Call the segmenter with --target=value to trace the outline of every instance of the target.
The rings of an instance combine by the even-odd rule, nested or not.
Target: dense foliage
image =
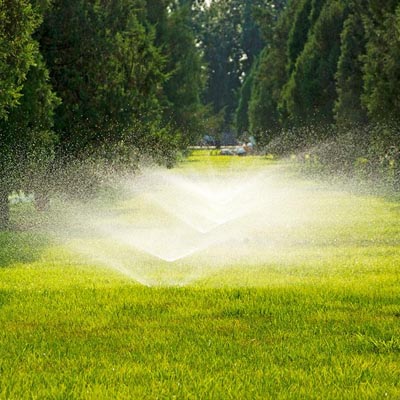
[[[246,89],[241,97],[240,94],[243,84],[248,76],[253,65],[256,61],[265,41],[263,26],[270,26],[274,15],[273,6],[282,7],[282,0],[271,1],[267,0],[218,0],[211,3],[209,7],[197,13],[196,24],[196,30],[199,42],[199,46],[202,50],[206,67],[207,82],[203,97],[205,103],[210,105],[214,114],[222,113],[220,130],[230,130],[234,129],[235,112],[238,107],[247,109],[247,102],[242,98],[246,96]]]
[[[15,0],[13,1],[0,1],[0,136],[0,227],[8,224],[8,195],[12,189],[32,188],[37,180],[38,172],[46,168],[46,164],[53,154],[52,147],[55,141],[55,135],[52,130],[54,109],[58,103],[58,99],[49,83],[49,74],[42,56],[39,52],[39,44],[32,35],[42,20],[40,15],[27,0]]]
[[[8,196],[12,190],[34,191],[39,206],[47,191],[60,181],[59,170],[90,160],[108,162],[114,168],[119,161],[135,166],[139,154],[148,154],[159,162],[173,163],[176,151],[195,141],[202,132],[201,117],[203,107],[200,100],[204,84],[201,53],[197,46],[191,22],[191,5],[162,0],[113,0],[108,2],[77,0],[32,1],[26,0],[0,0],[0,226],[8,225]],[[64,183],[74,191],[76,186]],[[83,179],[81,170],[76,179]]]
[[[241,120],[247,121],[251,132],[261,144],[267,144],[270,150],[286,153],[295,151],[312,152],[318,168],[328,167],[347,173],[362,166],[369,174],[392,175],[395,187],[399,187],[400,153],[400,135],[398,130],[400,82],[400,66],[398,62],[400,55],[400,5],[397,1],[355,0],[290,0],[273,26],[271,38],[262,51],[258,62],[251,76],[251,88],[245,87],[243,94],[249,103],[247,115],[243,116],[243,109],[239,109]]]
[[[137,166],[139,154],[147,154],[159,162],[172,166],[177,153],[206,135],[219,139],[227,133],[238,138],[254,136],[260,147],[267,144],[271,150],[282,153],[303,150],[320,142],[335,143],[340,166],[353,164],[359,158],[365,158],[370,171],[389,164],[393,176],[400,175],[400,135],[397,130],[400,102],[400,4],[395,0],[381,2],[377,0],[213,0],[110,0],[0,0],[0,225],[6,225],[8,218],[8,196],[12,190],[33,191],[37,200],[47,196],[45,192],[60,180],[57,171],[78,161],[100,160],[113,168]],[[314,154],[320,163],[333,163],[326,145]]]
[[[399,69],[398,59],[400,38],[398,34],[399,29],[400,7],[395,1],[381,3],[371,0],[364,2],[360,0],[345,1],[341,0],[328,1],[324,0],[293,0],[288,2],[287,6],[275,25],[271,41],[263,50],[256,71],[250,100],[251,104],[248,117],[252,131],[262,136],[266,134],[272,135],[271,130],[277,128],[299,126],[311,123],[346,123],[388,122],[398,118],[398,92],[400,87],[397,82]],[[271,138],[263,137],[267,141]]]

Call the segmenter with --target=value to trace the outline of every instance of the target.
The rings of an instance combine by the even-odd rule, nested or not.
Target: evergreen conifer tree
[[[282,13],[276,24],[268,44],[262,51],[256,68],[254,72],[254,77],[249,104],[249,130],[256,137],[259,142],[266,142],[274,135],[279,128],[280,124],[278,109],[278,103],[282,89],[287,80],[288,53],[286,48],[293,18],[296,8],[289,5]]]
[[[333,122],[333,110],[336,98],[336,91],[335,76],[340,53],[340,36],[342,31],[343,23],[347,13],[346,8],[342,1],[336,0],[325,3],[302,52],[298,58],[293,72],[283,91],[280,105],[291,124],[328,123]]]
[[[338,68],[336,73],[337,99],[334,109],[336,123],[340,126],[345,126],[349,124],[358,124],[366,122],[366,111],[361,102],[361,98],[363,91],[363,68],[362,57],[365,52],[365,48],[366,40],[364,27],[360,10],[354,4],[352,11],[348,16],[344,24],[343,30],[341,34],[341,51],[338,63]]]
[[[376,2],[371,1],[371,12],[366,23],[367,40],[366,53],[363,58],[364,64],[364,93],[362,97],[362,103],[367,108],[369,117],[372,121],[387,122],[399,121],[400,99],[400,67],[399,63],[400,55],[400,5],[394,10],[394,2],[388,2],[385,7],[378,7]]]

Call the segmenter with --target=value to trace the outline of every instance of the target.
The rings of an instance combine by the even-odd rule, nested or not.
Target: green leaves
[[[239,102],[238,96],[242,83],[250,71],[251,65],[262,49],[261,31],[256,21],[266,21],[271,18],[269,2],[259,0],[233,1],[224,0],[216,2],[212,2],[209,8],[200,14],[201,18],[199,32],[200,44],[204,52],[204,58],[207,65],[207,74],[208,78],[203,101],[211,105],[215,114],[224,113],[224,125],[221,129],[228,128],[233,120],[234,114]]]
[[[317,120],[327,122],[332,120],[332,111],[336,95],[335,80],[335,74],[340,53],[340,36],[345,15],[345,9],[340,0],[326,4],[316,22],[302,52],[296,60],[296,65],[288,83],[285,88],[282,100],[284,109],[291,120],[304,122]]]
[[[76,0],[0,0],[0,188],[2,203],[0,215],[7,211],[7,196],[11,189],[36,190],[38,178],[43,182],[49,163],[56,158],[69,161],[73,159],[83,160],[88,157],[103,158],[115,165],[115,160],[128,159],[129,167],[133,163],[131,155],[135,154],[135,164],[138,152],[149,154],[161,162],[172,164],[176,150],[192,141],[194,129],[199,127],[201,111],[200,96],[204,82],[200,51],[197,47],[190,23],[189,7],[177,4],[170,8],[169,2],[162,0],[113,0],[108,2]],[[187,129],[192,135],[182,135]]]
[[[54,110],[59,102],[50,85],[48,71],[39,50],[39,46],[33,35],[41,20],[41,16],[34,10],[29,1],[22,0],[10,1],[2,0],[0,4],[0,177],[0,228],[8,225],[9,216],[8,201],[8,194],[13,189],[23,189],[31,190],[36,187],[42,173],[46,168],[53,155],[53,147],[56,137],[52,131]]]
[[[167,77],[163,70],[165,62],[160,50],[155,44],[155,32],[138,11],[142,5],[138,2],[116,0],[103,4],[78,0],[70,1],[58,0],[45,18],[41,39],[44,53],[50,68],[53,84],[62,101],[62,106],[57,110],[55,122],[57,130],[60,134],[64,151],[72,152],[75,156],[100,145],[116,143],[130,135],[134,135],[139,122],[139,130],[149,133],[152,125],[157,124],[162,110],[158,96],[160,89]],[[64,23],[68,15],[69,21]],[[136,140],[132,138],[131,143]]]
[[[6,119],[11,109],[18,106],[24,82],[30,66],[34,64],[34,58],[37,51],[37,47],[32,37],[32,35],[40,20],[39,16],[35,14],[28,0],[16,0],[12,1],[0,0],[0,109],[0,119]]]
[[[311,124],[329,124],[333,122],[342,127],[357,123],[380,122],[390,123],[398,120],[400,104],[400,69],[398,61],[400,57],[400,8],[395,1],[381,2],[370,0],[366,3],[359,0],[347,2],[340,0],[331,1],[319,0],[293,0],[281,15],[274,29],[273,40],[264,50],[257,68],[251,94],[249,112],[250,128],[253,133],[262,132],[261,136],[270,137],[270,129]],[[286,74],[281,72],[284,67]]]
[[[368,41],[366,47],[366,52],[363,58],[364,86],[364,92],[362,96],[362,103],[367,108],[370,119],[374,121],[399,121],[398,113],[400,105],[400,67],[398,63],[400,55],[400,7],[398,6],[395,12],[391,12],[392,8],[390,1],[387,7],[378,10],[374,8],[369,18],[366,22],[366,33]],[[371,7],[375,4],[372,1]]]
[[[365,31],[362,19],[359,13],[351,12],[345,21],[343,30],[341,34],[341,53],[339,58],[336,76],[336,88],[338,96],[334,108],[335,118],[338,125],[345,125],[349,123],[358,124],[366,121],[366,111],[361,102],[361,98],[363,91],[363,68],[362,57],[365,52],[365,43],[366,45]]]

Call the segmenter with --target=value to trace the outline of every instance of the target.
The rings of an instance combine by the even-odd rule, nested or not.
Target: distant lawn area
[[[85,260],[70,247],[39,228],[41,218],[30,204],[14,204],[12,211],[14,229],[0,234],[0,399],[313,399],[400,399],[400,203],[378,196],[356,194],[295,177],[284,164],[265,157],[218,156],[208,151],[196,151],[173,171],[178,175],[221,176],[246,173],[250,177],[262,170],[280,171],[275,177],[274,187],[296,188],[297,197],[291,202],[309,218],[307,227],[299,223],[293,230],[283,223],[256,235],[256,240],[233,242],[169,263],[138,251],[132,261],[136,275],[150,267],[164,276],[196,270],[196,278],[184,285],[145,286],[103,263]],[[90,238],[82,237],[82,246],[89,245]],[[144,201],[136,207],[146,210]]]

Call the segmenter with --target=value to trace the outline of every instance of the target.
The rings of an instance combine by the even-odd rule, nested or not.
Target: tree
[[[201,102],[201,95],[204,87],[205,79],[203,71],[203,64],[200,51],[196,46],[196,42],[193,30],[190,24],[192,15],[191,12],[190,4],[175,5],[174,9],[169,14],[165,24],[163,37],[161,37],[163,53],[166,61],[164,70],[168,77],[163,86],[166,99],[165,114],[165,118],[167,122],[171,121],[175,129],[182,133],[183,146],[196,143],[197,139],[204,130],[202,118],[203,110]]]
[[[242,77],[247,77],[264,45],[264,41],[261,32],[260,26],[257,18],[262,18],[258,10],[267,10],[272,7],[263,0],[245,0],[242,4],[241,16],[242,22],[241,42],[241,46],[243,53],[241,66],[242,70]],[[276,5],[280,6],[281,2],[276,1],[272,4],[279,3]],[[241,83],[245,82],[243,78]],[[273,18],[273,13],[271,12]]]
[[[238,1],[221,0],[221,1],[211,3],[210,7],[205,12],[201,40],[204,53],[204,59],[208,67],[207,73],[208,77],[204,98],[206,103],[212,104],[214,113],[218,113],[225,108],[225,124],[229,124],[233,112],[236,107],[235,91],[240,85],[240,59],[242,56],[240,45],[240,29],[241,19]]]
[[[11,191],[23,188],[36,189],[32,183],[37,183],[43,169],[51,156],[55,137],[52,131],[53,113],[58,101],[48,81],[48,72],[38,49],[38,45],[32,36],[41,19],[39,14],[33,10],[29,2],[22,0],[16,1],[0,1],[0,82],[2,89],[0,93],[0,227],[6,227],[9,222],[9,210],[8,197]]]
[[[118,143],[122,141],[132,143],[139,147],[145,147],[147,139],[154,134],[162,112],[159,95],[166,77],[162,70],[164,61],[159,49],[154,45],[155,31],[150,25],[146,24],[144,6],[140,1],[114,0],[107,2],[89,2],[82,0],[55,0],[50,10],[46,13],[40,36],[43,53],[50,70],[52,83],[63,104],[56,110],[55,127],[61,138],[61,151],[76,157],[105,144]]]
[[[363,66],[362,57],[365,52],[366,39],[362,15],[357,3],[352,4],[352,11],[348,16],[344,24],[343,30],[341,34],[341,45],[340,54],[336,76],[336,84],[337,98],[334,109],[336,123],[340,126],[343,126],[366,123],[366,111],[361,102],[361,97],[363,93]]]
[[[32,37],[34,31],[40,22],[40,18],[33,10],[29,1],[25,0],[12,0],[14,1],[0,0],[0,81],[1,85],[0,96],[0,119],[6,119],[10,110],[18,105],[26,75],[30,67],[34,64],[34,60],[37,50],[35,42]]]
[[[235,124],[238,132],[245,132],[250,130],[250,124],[249,109],[252,96],[253,87],[257,90],[260,82],[255,81],[257,72],[260,67],[260,54],[262,47],[266,45],[270,47],[273,40],[275,27],[279,15],[285,7],[286,0],[275,0],[270,2],[260,1],[247,2],[244,10],[243,41],[253,43],[253,45],[244,45],[243,47],[250,56],[245,60],[248,64],[243,72],[244,78],[239,93],[239,99],[235,117],[236,121]],[[265,57],[264,54],[261,58]]]
[[[48,190],[47,183],[47,168],[54,156],[54,148],[57,138],[53,130],[54,109],[59,105],[59,100],[53,91],[49,81],[48,71],[41,56],[38,51],[35,56],[35,64],[31,66],[22,89],[19,105],[10,111],[7,119],[0,122],[0,136],[4,141],[7,158],[3,159],[3,172],[7,173],[2,179],[9,191],[22,189],[28,192],[34,192],[38,207],[44,205],[43,200],[47,195]]]
[[[400,55],[400,5],[394,11],[394,2],[390,2],[384,7],[377,7],[375,2],[370,2],[371,12],[370,17],[366,21],[366,32],[367,36],[366,53],[363,58],[364,64],[363,68],[364,76],[364,93],[362,97],[362,104],[367,108],[369,117],[372,121],[385,122],[399,121],[400,99],[400,67],[398,62]]]
[[[333,123],[333,111],[336,95],[335,75],[340,54],[340,36],[347,11],[341,0],[335,0],[325,4],[313,28],[306,45],[296,61],[296,65],[282,93],[280,104],[281,110],[291,124],[326,123]]]
[[[314,0],[303,0],[298,2],[298,4],[294,6],[295,10],[293,18],[293,23],[290,29],[287,41],[288,61],[287,66],[288,74],[290,75],[294,68],[297,58],[301,53],[307,41],[310,29],[312,25],[311,17],[311,13]]]
[[[204,103],[212,105],[215,114],[223,112],[225,116],[225,128],[231,128],[239,101],[239,94],[241,86],[249,73],[253,62],[258,56],[263,46],[262,33],[257,21],[271,17],[259,9],[269,9],[268,0],[248,0],[244,1],[234,0],[221,0],[211,3],[209,7],[202,8],[198,15],[197,29],[200,46],[204,53],[204,60],[207,66],[207,82],[204,95]]]
[[[269,29],[271,36],[267,42],[266,46],[261,53],[259,60],[254,72],[254,77],[249,104],[249,125],[250,131],[256,138],[259,142],[265,142],[270,140],[271,136],[275,134],[280,125],[278,109],[278,103],[282,89],[287,80],[288,53],[286,48],[292,20],[296,8],[290,5],[281,13],[274,29]]]

